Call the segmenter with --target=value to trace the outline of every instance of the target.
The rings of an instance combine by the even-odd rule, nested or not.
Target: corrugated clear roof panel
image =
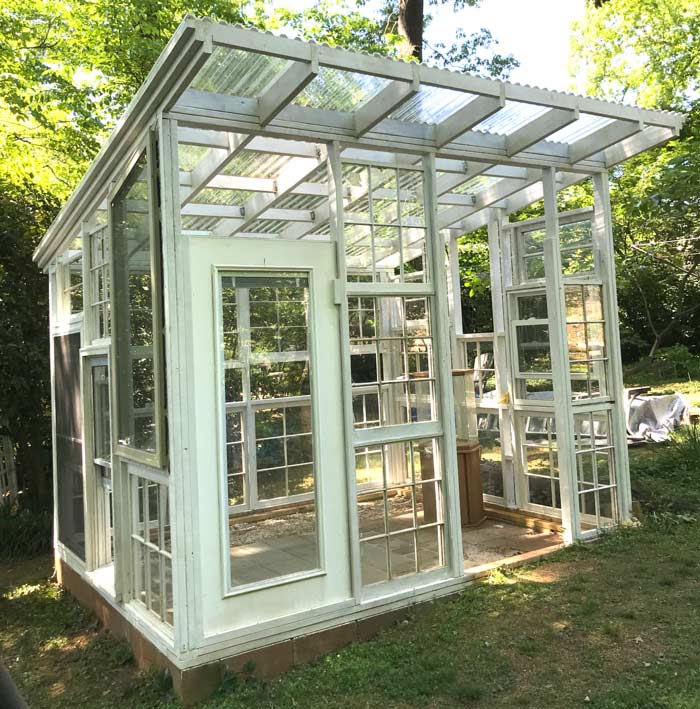
[[[471,194],[475,195],[491,186],[500,180],[498,177],[486,175],[479,175],[469,179],[467,182],[465,182],[450,191],[459,194]]]
[[[280,200],[274,208],[285,209],[312,210],[316,209],[328,201],[328,197],[312,195],[298,194],[290,194]]]
[[[437,124],[444,120],[452,114],[475,99],[476,95],[444,88],[424,85],[420,87],[418,92],[410,99],[390,115],[391,119],[428,124]]]
[[[550,110],[548,107],[514,101],[506,101],[504,106],[501,110],[485,119],[474,127],[473,130],[492,134],[505,135],[510,135],[523,126]]]
[[[570,144],[575,142],[614,122],[614,119],[584,113],[580,113],[578,120],[562,128],[545,139],[546,141]]]
[[[243,190],[232,190],[208,187],[201,190],[201,192],[193,199],[193,203],[202,204],[216,204],[230,206],[243,206],[247,199],[254,193]]]
[[[293,103],[300,106],[351,112],[373,97],[389,84],[390,80],[361,73],[351,72],[321,66],[318,75],[296,98]]]
[[[216,93],[247,97],[257,97],[280,74],[291,64],[291,60],[235,49],[216,47],[210,57],[191,83],[192,88]]]
[[[245,150],[236,155],[222,170],[221,174],[232,176],[266,178],[275,178],[289,161],[291,157],[284,155],[257,152]]]

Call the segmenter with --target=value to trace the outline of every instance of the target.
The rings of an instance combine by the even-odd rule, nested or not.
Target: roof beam
[[[399,107],[410,99],[419,91],[420,86],[418,64],[413,64],[413,78],[411,82],[393,81],[375,96],[357,109],[354,113],[355,132],[356,138],[360,137],[370,130]]]
[[[576,141],[569,146],[569,159],[572,164],[578,162],[627,138],[643,130],[645,125],[640,121],[615,120],[612,124],[605,125],[592,133]]]
[[[441,148],[502,108],[505,102],[503,97],[479,96],[453,113],[440,123],[435,126],[435,142],[437,148]]]
[[[679,135],[679,129],[673,128],[663,128],[654,126],[650,126],[615,145],[611,146],[603,152],[606,167],[610,167],[644,151],[653,146],[659,145]]]
[[[258,99],[258,114],[260,126],[264,127],[268,124],[318,75],[319,69],[317,44],[309,44],[309,61],[295,61],[285,70],[273,80]]]
[[[268,218],[267,211],[290,193],[295,188],[307,179],[309,175],[325,162],[325,148],[317,158],[305,158],[297,157],[291,158],[277,176],[275,180],[275,193],[255,193],[246,202],[243,208],[243,219],[233,232],[242,231],[259,218]]]
[[[253,136],[229,132],[227,136],[228,148],[211,148],[191,171],[191,184],[189,190],[181,200],[181,204],[186,204],[196,197],[208,184],[212,178],[218,174],[227,164],[251,142]]]
[[[525,179],[515,178],[503,178],[493,185],[477,194],[473,207],[466,209],[460,206],[453,206],[438,213],[438,229],[448,228],[463,220],[470,215],[496,203],[540,180],[542,175],[539,169],[529,169]]]
[[[579,114],[578,109],[566,109],[554,108],[537,117],[506,137],[505,143],[507,156],[510,157],[524,150],[569,124],[577,120]]]
[[[329,220],[330,214],[329,205],[328,201],[312,212],[313,216],[312,221],[305,223],[299,223],[290,225],[282,234],[282,238],[292,240],[298,240],[303,238],[319,227]]]

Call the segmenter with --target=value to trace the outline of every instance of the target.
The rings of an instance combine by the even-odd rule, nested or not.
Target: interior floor
[[[471,528],[463,528],[462,532],[463,544],[463,553],[466,569],[470,569],[524,554],[532,551],[543,550],[549,547],[562,544],[563,538],[560,532],[547,530],[538,530],[499,520],[487,518],[481,525]]]
[[[318,567],[316,535],[305,514],[296,512],[288,516],[266,521],[264,533],[260,525],[236,524],[239,529],[245,525],[248,533],[244,536],[240,533],[232,535],[231,560],[232,581],[234,585],[251,584],[282,575],[312,570]],[[531,552],[562,544],[563,540],[560,532],[534,529],[509,522],[487,518],[481,525],[462,529],[465,569],[480,567]],[[387,549],[386,538],[367,539],[362,544],[362,575],[365,585],[387,580]],[[416,564],[416,552],[412,533],[392,536],[389,548],[392,575],[399,576],[414,573]],[[421,539],[419,552],[422,569],[439,566],[439,541],[436,535]],[[294,530],[290,524],[291,517],[301,521]],[[364,525],[365,534],[370,533],[369,525]],[[279,534],[272,530],[277,526]]]

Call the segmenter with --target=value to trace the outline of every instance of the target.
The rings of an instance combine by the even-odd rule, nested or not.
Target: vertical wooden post
[[[505,262],[503,245],[503,236],[501,227],[505,213],[502,208],[489,208],[488,213],[488,241],[494,340],[494,365],[496,372],[496,398],[499,403],[499,428],[501,443],[501,459],[504,499],[507,507],[513,508],[517,507],[515,473],[513,459],[513,428],[510,404],[504,405],[500,403],[508,394],[508,364],[505,319],[505,288],[513,283],[507,280],[510,271]]]
[[[594,244],[598,252],[599,263],[603,284],[604,313],[606,324],[605,334],[609,367],[608,374],[608,392],[613,402],[612,412],[618,508],[620,521],[628,520],[632,514],[632,504],[627,441],[627,426],[624,402],[625,395],[622,369],[615,267],[608,175],[604,172],[593,176],[594,194],[594,215],[593,232]]]
[[[426,202],[425,207],[428,245],[434,286],[434,317],[435,359],[434,364],[437,374],[438,395],[440,403],[439,415],[443,431],[442,457],[443,463],[443,492],[446,502],[445,508],[446,514],[445,527],[448,565],[453,575],[460,576],[464,574],[464,566],[459,505],[459,492],[457,467],[456,431],[454,411],[454,400],[449,351],[449,312],[447,300],[447,273],[444,267],[446,254],[444,242],[437,227],[437,198],[435,154],[431,153],[423,157]]]
[[[549,326],[550,348],[552,366],[554,405],[559,471],[559,480],[564,538],[567,543],[580,537],[578,506],[578,494],[576,480],[576,459],[571,385],[569,365],[564,286],[561,261],[556,193],[556,169],[549,167],[542,170],[546,237],[544,243],[544,259],[546,286],[546,296]]]

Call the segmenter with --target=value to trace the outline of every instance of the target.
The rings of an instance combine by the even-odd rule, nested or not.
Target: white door
[[[201,539],[204,632],[271,620],[350,597],[350,573],[338,313],[334,300],[335,252],[332,243],[282,242],[262,239],[230,240],[192,238],[191,243],[192,312],[197,439],[197,469]]]

